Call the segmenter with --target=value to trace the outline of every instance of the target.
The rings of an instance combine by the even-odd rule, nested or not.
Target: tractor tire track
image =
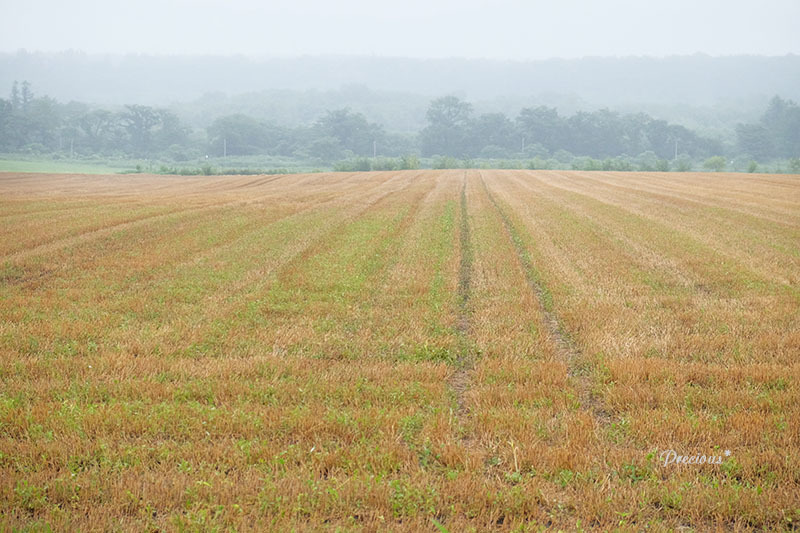
[[[522,241],[521,235],[507,214],[500,205],[494,195],[490,192],[481,173],[480,180],[486,194],[502,220],[507,236],[515,248],[518,261],[530,289],[536,298],[542,313],[544,325],[558,356],[567,367],[567,375],[575,385],[581,408],[591,414],[595,421],[602,425],[609,423],[610,416],[602,407],[600,401],[592,391],[592,386],[589,366],[585,356],[574,342],[553,308],[552,296],[541,280]]]
[[[455,370],[448,380],[448,385],[455,395],[456,410],[453,414],[458,428],[464,429],[470,409],[467,405],[467,394],[471,385],[471,378],[470,374],[475,364],[475,351],[470,341],[470,322],[471,314],[470,303],[473,263],[473,250],[470,229],[466,191],[467,187],[467,174],[465,170],[460,198],[460,219],[459,228],[460,258],[458,288],[458,315],[456,319],[456,329],[458,337],[458,355],[454,364]],[[471,441],[468,434],[464,432],[461,437],[462,443],[468,446]]]

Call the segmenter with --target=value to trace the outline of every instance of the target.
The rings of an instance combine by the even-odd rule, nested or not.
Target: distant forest
[[[434,164],[453,165],[453,160],[525,160],[532,166],[618,169],[685,169],[714,157],[713,168],[723,168],[733,159],[764,163],[779,160],[796,160],[800,154],[800,109],[793,99],[800,97],[800,57],[767,57],[594,58],[523,63],[468,60],[411,60],[372,58],[323,58],[269,59],[135,56],[107,57],[72,54],[0,54],[0,82],[8,83],[8,96],[0,99],[0,153],[15,154],[145,159],[184,165],[222,156],[275,156],[316,165],[374,167],[360,158],[404,158],[402,165],[413,165],[416,157],[427,158]]]
[[[193,129],[168,109],[135,104],[109,109],[76,102],[64,104],[48,96],[36,96],[29,81],[14,82],[8,99],[0,99],[0,151],[8,153],[69,153],[70,157],[94,155],[114,157],[124,156],[181,162],[199,159],[205,155],[276,155],[327,164],[354,157],[415,155],[464,159],[551,158],[567,163],[577,156],[601,159],[624,158],[611,169],[628,170],[631,166],[625,162],[636,156],[647,168],[669,170],[669,160],[685,159],[696,160],[715,156],[746,157],[761,161],[796,158],[800,152],[800,106],[775,95],[758,122],[740,124],[736,129],[737,141],[733,147],[699,135],[685,127],[654,118],[644,113],[624,114],[606,109],[563,116],[554,108],[543,106],[523,108],[512,118],[500,112],[475,114],[472,104],[453,95],[436,98],[428,106],[425,126],[418,132],[409,134],[395,133],[347,108],[328,110],[307,126],[282,126],[237,113],[218,117],[205,129]]]

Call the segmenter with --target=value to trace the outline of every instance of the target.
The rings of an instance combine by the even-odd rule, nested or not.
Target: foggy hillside
[[[72,52],[50,54],[21,52],[0,54],[0,88],[9,88],[14,80],[29,80],[40,94],[48,94],[62,101],[74,100],[104,104],[164,104],[189,101],[211,92],[235,94],[276,89],[303,90],[330,90],[352,85],[362,85],[374,90],[430,96],[452,93],[474,100],[557,95],[563,100],[572,98],[584,103],[581,107],[659,105],[707,106],[745,102],[756,107],[774,94],[800,101],[800,56],[788,55],[776,57],[754,56],[713,57],[699,54],[690,56],[559,59],[526,62],[472,59],[411,59],[376,57],[330,56],[255,59],[243,56],[149,56],[145,55],[103,56]]]

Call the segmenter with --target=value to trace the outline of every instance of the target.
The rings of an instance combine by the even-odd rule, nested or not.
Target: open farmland
[[[400,530],[679,529],[795,529],[800,527],[800,176],[454,170],[232,177],[0,175],[0,529],[109,530]],[[663,464],[667,449],[685,456],[721,457],[721,464]]]

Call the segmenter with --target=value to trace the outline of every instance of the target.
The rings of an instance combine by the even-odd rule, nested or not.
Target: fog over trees
[[[662,58],[595,58],[522,62],[453,59],[444,60],[350,57],[309,57],[290,59],[254,59],[242,57],[96,56],[77,53],[44,54],[20,52],[0,55],[0,82],[9,89],[0,101],[0,151],[8,153],[60,153],[75,156],[132,157],[182,162],[226,155],[271,155],[323,164],[356,157],[417,155],[425,158],[494,159],[508,158],[569,163],[577,157],[605,160],[622,157],[625,161],[605,163],[606,168],[660,168],[679,167],[677,155],[699,162],[715,156],[763,161],[797,158],[800,151],[800,56],[714,58],[702,55]]]

